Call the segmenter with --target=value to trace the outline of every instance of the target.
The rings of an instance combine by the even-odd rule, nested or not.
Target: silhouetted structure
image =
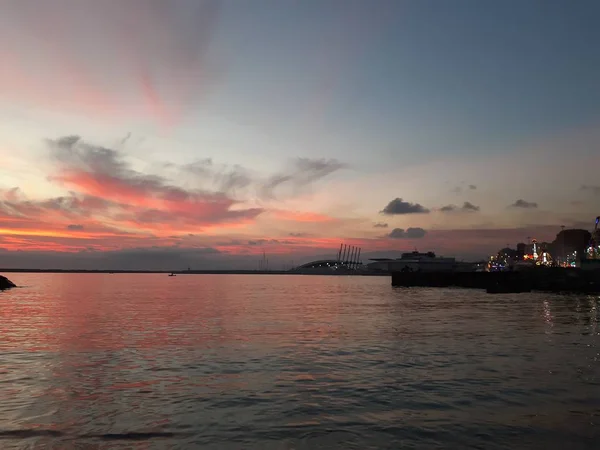
[[[523,243],[518,243],[517,246],[516,252],[517,258],[520,262],[521,261],[524,259],[524,255],[526,254],[527,244]]]
[[[401,271],[392,273],[392,286],[405,287],[454,287],[487,289],[489,293],[527,292],[531,290],[551,292],[564,292],[595,293],[600,292],[600,271],[586,271],[579,269],[568,269],[556,267],[540,267],[534,270],[520,271],[472,272],[419,272]]]
[[[579,257],[583,256],[591,238],[591,234],[589,231],[582,229],[567,229],[559,232],[554,240],[551,244],[551,253],[556,255],[562,260],[566,260],[567,256],[576,252]]]

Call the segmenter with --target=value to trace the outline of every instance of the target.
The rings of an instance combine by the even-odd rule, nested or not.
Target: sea
[[[392,288],[389,277],[266,275],[68,274],[8,274],[21,287],[0,293],[0,449],[461,449],[600,449],[600,296],[562,295],[540,293],[491,295],[477,290],[412,288]]]

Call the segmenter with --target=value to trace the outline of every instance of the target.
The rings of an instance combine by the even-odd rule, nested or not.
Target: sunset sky
[[[362,247],[364,254],[417,249],[460,258],[477,258],[530,237],[552,240],[562,226],[591,228],[600,210],[600,2],[593,0],[389,0],[254,0],[250,1],[152,0],[5,0],[0,7],[0,267],[123,268],[253,268],[264,251],[277,266],[336,254],[341,242]]]

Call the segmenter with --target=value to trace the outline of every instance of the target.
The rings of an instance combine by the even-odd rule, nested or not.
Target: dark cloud
[[[374,228],[388,228],[388,224],[386,223],[378,222],[373,225]]]
[[[416,239],[423,238],[427,232],[422,228],[409,228],[406,230],[400,228],[396,228],[391,231],[387,236],[393,239]]]
[[[388,237],[396,239],[399,238],[404,238],[405,236],[405,229],[395,228],[388,234]]]
[[[534,202],[529,202],[522,199],[519,199],[509,206],[515,208],[530,209],[534,209],[538,207],[538,204]]]
[[[598,185],[587,185],[585,184],[580,187],[580,190],[590,192],[596,195],[600,195],[600,186]]]
[[[462,206],[461,207],[451,204],[441,207],[440,210],[442,212],[476,212],[480,210],[480,207],[473,204],[469,202],[464,202]]]
[[[390,201],[380,213],[387,215],[399,215],[421,213],[429,213],[430,210],[417,203],[411,203],[403,201],[403,199],[399,198],[395,198],[394,200]]]
[[[455,205],[451,204],[447,205],[446,205],[440,208],[440,211],[445,212],[453,212],[457,210],[459,208]]]
[[[67,227],[68,230],[76,231],[80,231],[84,229],[84,226],[80,224],[71,224],[67,225]]]
[[[480,207],[473,204],[469,202],[464,202],[462,208],[463,210],[468,211],[479,211],[480,209]]]
[[[415,227],[417,228],[408,228],[406,231],[406,237],[410,239],[415,238],[421,238],[425,236],[426,232],[423,228]]]
[[[261,185],[259,190],[260,194],[263,198],[271,199],[276,197],[281,190],[290,190],[294,193],[298,193],[304,188],[320,180],[337,171],[346,167],[345,164],[335,159],[319,159],[299,158],[294,161],[293,166],[289,171],[276,174],[271,177]]]
[[[301,232],[292,232],[288,234],[290,235],[288,236],[293,237],[307,237],[311,235],[309,233]]]

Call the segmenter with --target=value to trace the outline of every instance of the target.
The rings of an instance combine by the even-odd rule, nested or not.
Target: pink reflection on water
[[[285,383],[321,381],[322,374],[313,375],[304,368],[290,364],[287,375],[261,373],[262,358],[283,352],[285,359],[309,357],[328,339],[343,340],[354,320],[350,314],[344,324],[343,304],[347,286],[321,278],[314,279],[305,287],[326,301],[306,301],[307,292],[290,290],[285,277],[235,277],[236,286],[231,285],[232,278],[223,276],[181,276],[174,279],[163,275],[55,274],[19,274],[18,284],[26,287],[12,291],[0,316],[1,350],[40,358],[39,364],[15,362],[15,366],[24,367],[22,376],[30,380],[12,392],[14,398],[20,398],[19,415],[13,418],[15,427],[62,431],[85,430],[90,435],[161,429],[170,426],[172,405],[166,408],[163,398],[205,398],[252,389],[270,390],[278,381]],[[249,361],[241,361],[230,370],[246,372],[227,373],[213,361],[215,357],[236,360],[244,353],[245,346],[253,354]],[[201,370],[216,370],[214,376]]]

